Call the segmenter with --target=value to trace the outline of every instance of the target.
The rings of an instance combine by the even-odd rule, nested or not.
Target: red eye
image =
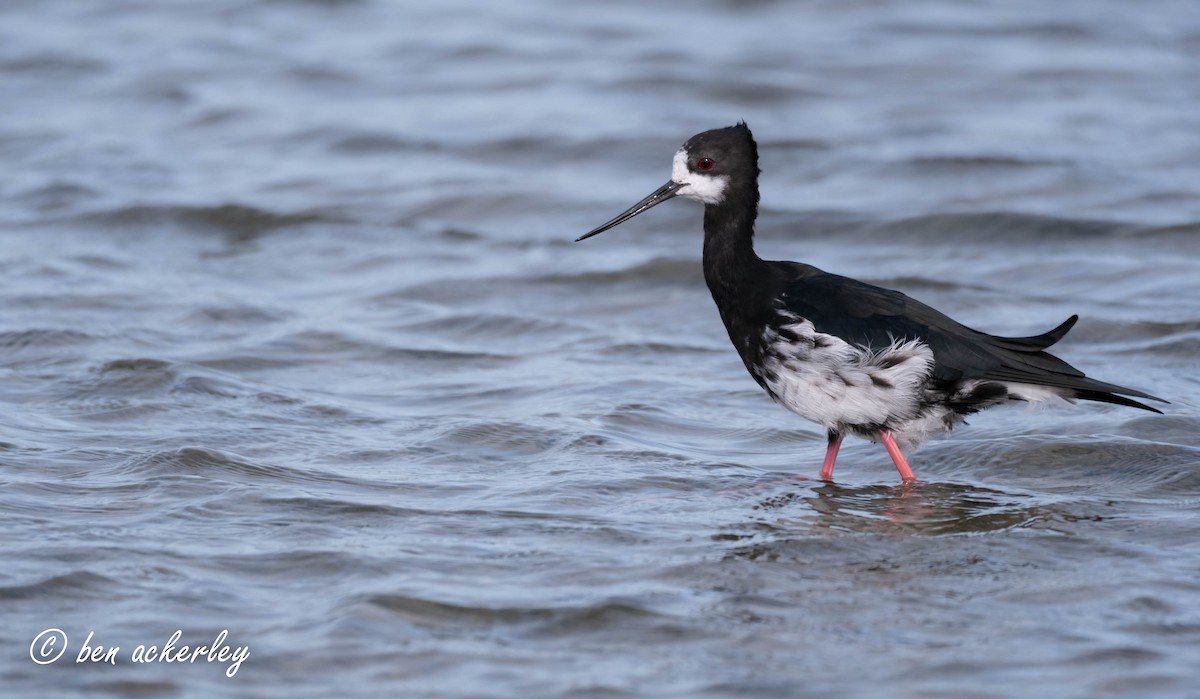
[[[697,161],[696,165],[699,170],[703,171],[707,171],[712,169],[715,163],[712,159],[708,158],[702,158]]]

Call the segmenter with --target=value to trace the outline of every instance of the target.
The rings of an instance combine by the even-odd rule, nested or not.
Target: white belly
[[[874,351],[852,345],[837,337],[817,332],[810,321],[781,312],[781,328],[799,339],[785,338],[771,328],[763,335],[763,352],[756,372],[775,399],[790,410],[829,429],[842,430],[849,426],[876,427],[914,420],[919,416],[925,386],[933,367],[933,354],[928,346],[916,340],[895,343],[885,349]]]

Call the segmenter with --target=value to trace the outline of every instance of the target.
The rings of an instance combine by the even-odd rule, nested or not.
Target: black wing
[[[784,274],[781,297],[787,310],[811,321],[817,331],[840,337],[849,343],[875,349],[883,349],[897,341],[917,339],[927,344],[933,352],[935,363],[933,374],[935,380],[953,383],[974,379],[1033,384],[1065,389],[1078,398],[1118,404],[1162,412],[1119,394],[1167,402],[1143,392],[1091,379],[1066,362],[1044,351],[1063,337],[1079,318],[1074,315],[1052,330],[1037,336],[1014,338],[993,336],[964,326],[936,310],[897,291],[886,289],[796,263],[780,263]]]

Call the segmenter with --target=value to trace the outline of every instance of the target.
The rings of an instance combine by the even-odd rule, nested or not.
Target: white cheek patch
[[[728,180],[728,176],[714,176],[693,172],[688,169],[688,155],[685,150],[681,149],[674,155],[671,181],[684,185],[677,191],[678,195],[693,199],[706,204],[718,204],[723,201]]]

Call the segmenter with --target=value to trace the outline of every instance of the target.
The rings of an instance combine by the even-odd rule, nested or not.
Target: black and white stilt
[[[829,481],[843,437],[851,434],[884,444],[904,481],[916,480],[900,449],[918,445],[932,434],[950,429],[967,415],[1006,401],[1091,400],[1161,412],[1130,397],[1162,400],[1137,390],[1095,380],[1045,350],[1068,333],[1078,316],[1041,335],[1017,338],[999,337],[973,330],[905,294],[825,272],[804,263],[760,260],[751,245],[759,198],[757,148],[749,128],[743,123],[694,135],[674,156],[671,180],[626,211],[578,239],[590,238],[678,195],[704,203],[703,273],[729,336],[750,374],[777,403],[827,429],[828,445],[820,476]]]

